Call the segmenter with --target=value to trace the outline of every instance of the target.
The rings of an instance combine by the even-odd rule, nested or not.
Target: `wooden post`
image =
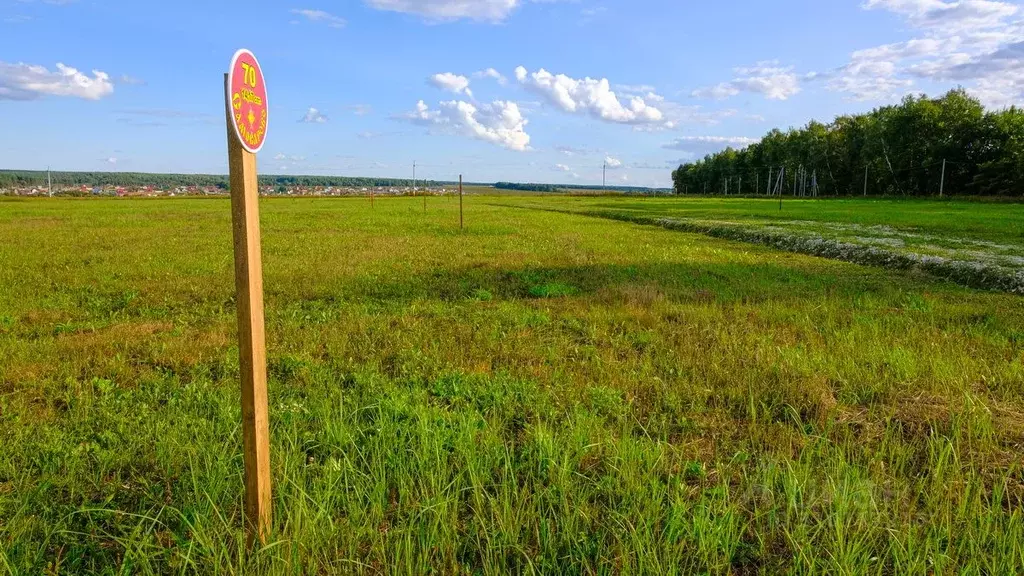
[[[462,176],[460,173],[459,180],[459,197],[460,219],[460,230],[464,229],[463,206],[463,193]]]
[[[268,408],[263,291],[256,155],[243,148],[232,127],[228,80],[225,73],[225,101],[227,120],[228,150],[236,289],[236,301],[239,339],[246,526],[250,543],[256,538],[265,544],[271,529],[271,483],[269,451],[269,419]]]

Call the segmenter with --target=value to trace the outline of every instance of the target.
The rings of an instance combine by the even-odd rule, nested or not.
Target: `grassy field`
[[[627,213],[712,220],[773,224],[795,221],[857,225],[868,227],[884,226],[899,230],[914,231],[941,236],[1012,243],[1024,245],[1024,204],[992,202],[879,199],[802,199],[784,198],[780,212],[778,198],[659,198],[611,197],[595,198],[562,196],[545,199],[542,207],[581,211],[610,210]]]
[[[535,209],[554,210],[656,225],[728,239],[765,245],[784,250],[897,269],[921,269],[935,276],[956,281],[968,287],[998,290],[1024,295],[1024,205],[1017,203],[986,203],[959,201],[945,201],[853,199],[837,200],[785,200],[780,211],[778,199],[698,198],[638,199],[550,198],[534,202],[521,198],[510,204]]]
[[[1024,571],[1024,300],[1012,294],[977,291],[912,272],[896,272],[627,222],[513,207],[694,210],[698,201],[473,197],[467,201],[466,232],[459,232],[457,199],[402,199],[286,199],[262,200],[270,389],[275,532],[269,545],[247,555],[242,530],[242,469],[228,200],[0,200],[0,573],[591,574],[634,573],[1010,574]],[[937,203],[792,204],[787,217],[927,229],[927,233],[1009,244],[1021,241],[1020,205],[957,204],[954,216]],[[770,209],[706,201],[704,218],[768,218]]]

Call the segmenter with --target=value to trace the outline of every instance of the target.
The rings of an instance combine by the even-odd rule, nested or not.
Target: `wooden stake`
[[[246,526],[250,543],[256,538],[265,545],[271,529],[271,483],[269,449],[269,423],[266,369],[265,331],[256,155],[243,148],[231,124],[227,79],[225,73],[225,95],[236,289],[236,302],[239,338]]]
[[[464,229],[463,206],[463,193],[462,176],[460,173],[459,180],[459,197],[460,219],[460,230]]]

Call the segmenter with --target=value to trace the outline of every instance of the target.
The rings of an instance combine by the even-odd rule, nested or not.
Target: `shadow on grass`
[[[734,263],[730,264],[676,263],[634,265],[602,264],[508,268],[494,267],[484,264],[404,276],[360,276],[344,282],[310,286],[303,301],[323,301],[327,304],[349,302],[400,304],[420,300],[452,302],[467,300],[517,300],[571,298],[587,298],[614,291],[655,290],[674,301],[762,302],[773,301],[788,302],[826,298],[846,299],[852,303],[867,295],[890,300],[904,300],[908,293],[939,292],[962,293],[967,291],[951,284],[904,272],[893,282],[893,273],[852,265],[810,261],[792,267],[769,263]],[[268,297],[275,301],[295,300],[295,292],[285,289],[275,294],[273,278],[267,281]]]

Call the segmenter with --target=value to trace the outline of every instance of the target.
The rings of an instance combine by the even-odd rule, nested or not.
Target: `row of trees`
[[[129,172],[54,172],[50,175],[54,185],[75,186],[115,186],[132,187],[151,186],[167,189],[182,186],[186,187],[193,186],[203,187],[214,186],[224,189],[228,187],[228,177],[224,175],[184,174],[160,174]],[[259,181],[261,186],[305,186],[360,187],[381,186],[392,187],[411,186],[414,181],[406,179],[345,177],[335,176],[305,176],[261,175]],[[47,183],[47,171],[0,170],[0,188],[43,186]],[[451,184],[451,182],[420,181],[416,185],[429,186]]]
[[[740,150],[729,148],[678,168],[672,173],[675,194],[731,193],[764,194],[774,185],[781,184],[782,193],[790,194],[795,189],[811,191],[811,183],[816,180],[821,195],[855,195],[866,194],[922,196],[937,195],[943,187],[946,194],[1024,196],[1024,111],[1016,108],[987,112],[979,101],[958,88],[938,98],[908,96],[899,104],[878,108],[866,114],[840,116],[828,125],[815,121],[800,129],[772,130],[759,142]],[[778,182],[778,173],[784,168],[784,182]]]
[[[503,190],[524,191],[551,192],[559,192],[559,187],[555,185],[547,184],[524,183],[506,182],[498,182],[494,184],[494,188]]]
[[[54,172],[50,174],[54,186],[108,186],[131,187],[151,186],[161,189],[172,189],[180,186],[213,187],[228,189],[228,177],[224,175],[188,174],[161,174],[130,172]],[[260,186],[272,186],[281,192],[292,186],[312,187],[413,187],[414,181],[409,179],[322,176],[259,175]],[[44,187],[47,182],[47,171],[0,170],[0,188]],[[595,186],[579,185],[560,185],[506,182],[499,182],[493,185],[499,189],[525,191],[554,192],[569,190],[591,190]],[[623,192],[648,193],[655,190],[640,187],[610,186],[606,190]],[[420,187],[444,186],[455,185],[456,181],[434,181],[416,180],[415,184]]]

